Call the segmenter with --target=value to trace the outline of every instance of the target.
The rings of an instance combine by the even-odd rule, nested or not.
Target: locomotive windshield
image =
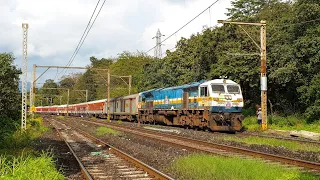
[[[227,85],[227,90],[229,94],[240,94],[240,91],[239,86],[235,85]]]
[[[214,84],[213,83],[212,88],[213,93],[217,93],[222,94],[220,93],[225,93],[225,90],[223,85],[220,85]]]

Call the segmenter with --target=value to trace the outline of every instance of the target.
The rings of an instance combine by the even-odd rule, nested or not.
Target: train
[[[104,99],[76,104],[47,106],[42,106],[36,107],[36,113],[43,114],[68,115],[71,116],[92,116],[102,118],[106,118],[109,111],[112,120],[124,120],[133,122],[179,126],[189,128],[193,128],[208,129],[212,131],[225,131],[232,132],[241,131],[243,118],[242,111],[244,103],[240,85],[233,81],[228,79],[214,79],[212,80],[195,82],[179,86],[154,89],[126,96],[114,98],[110,98],[108,110],[108,100]]]

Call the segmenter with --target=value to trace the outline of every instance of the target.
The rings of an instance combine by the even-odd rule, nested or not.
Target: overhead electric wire
[[[85,36],[78,49],[75,55],[72,60],[69,64],[70,67],[70,65],[74,59],[78,52],[82,46],[87,36],[95,22],[101,11],[106,1],[107,0],[104,0],[104,1],[99,10],[96,16],[95,17],[95,18],[92,23]]]
[[[185,27],[197,18],[202,14],[209,9],[219,1],[220,0],[217,0],[214,2],[209,6],[201,12],[196,16],[189,21],[184,25],[181,27],[176,31],[159,43],[161,44],[170,38],[175,34]],[[151,51],[152,50],[157,47],[157,45],[147,51],[145,52],[147,53]]]
[[[73,61],[82,45],[94,22],[93,21],[92,25],[91,22],[96,11],[99,4],[100,4],[100,0],[98,0],[98,1],[93,12],[87,25],[81,37],[80,41],[79,41],[77,46],[66,66],[69,67]],[[105,2],[106,1],[104,1],[100,9],[98,14],[97,15],[94,20],[95,21],[101,10]],[[58,74],[60,74],[67,68],[65,68]],[[90,27],[90,23],[91,25]]]

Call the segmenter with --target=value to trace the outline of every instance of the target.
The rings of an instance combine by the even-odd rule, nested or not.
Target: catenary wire
[[[184,25],[177,30],[169,36],[162,41],[161,41],[160,45],[161,44],[170,38],[175,34],[185,27],[197,18],[207,10],[217,3],[219,0],[217,0],[214,2],[209,6],[193,18]],[[145,52],[147,53],[151,51],[152,50],[157,47],[157,45],[147,51]]]
[[[72,60],[75,56],[77,51],[78,50],[81,43],[82,42],[85,35],[89,27],[93,17],[100,2],[100,0],[98,0],[98,1],[93,12],[87,25],[79,41],[77,46],[66,66],[70,66],[70,62],[74,61]],[[58,73],[61,74],[65,69],[65,68]]]

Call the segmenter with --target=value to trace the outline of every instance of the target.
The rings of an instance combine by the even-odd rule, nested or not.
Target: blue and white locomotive
[[[174,125],[199,128],[208,128],[214,131],[240,131],[242,127],[242,122],[243,118],[241,111],[244,104],[242,95],[240,85],[231,80],[223,79],[216,79],[214,80],[197,82],[185,85],[151,90],[139,93],[138,114],[138,121],[145,123],[163,123],[169,125]]]

